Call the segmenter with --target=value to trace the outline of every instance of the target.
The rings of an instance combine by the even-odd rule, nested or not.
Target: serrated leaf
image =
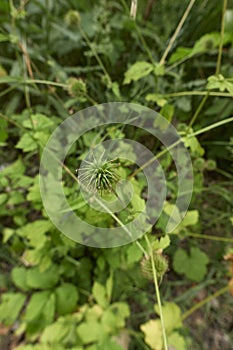
[[[17,230],[17,232],[20,236],[25,237],[27,238],[32,246],[38,248],[42,247],[47,240],[47,238],[45,235],[46,231],[47,232],[53,227],[50,221],[46,220],[38,220],[31,223],[30,223],[21,228]]]
[[[52,127],[54,124],[53,120],[42,114],[38,113],[39,114],[34,114],[30,116],[31,117],[23,121],[23,126],[34,131],[40,131],[45,129],[48,130],[48,128]]]
[[[36,141],[34,140],[30,134],[26,133],[24,134],[23,134],[19,141],[16,145],[15,147],[23,150],[24,152],[28,152],[36,150],[38,146]]]
[[[127,70],[125,74],[125,78],[123,82],[123,84],[128,84],[132,81],[136,81],[150,74],[153,70],[153,66],[152,64],[145,61],[139,61],[134,64]]]
[[[175,254],[174,257],[173,266],[175,271],[180,274],[185,274],[187,278],[196,282],[198,282],[202,281],[207,271],[207,269],[206,265],[207,265],[209,260],[206,254],[200,250],[201,249],[195,247],[191,247],[191,248],[189,256],[186,251],[183,249],[178,249]]]
[[[163,250],[167,248],[170,244],[170,238],[168,234],[166,235],[165,236],[160,238],[161,239],[158,239],[152,243],[152,245],[153,249],[157,250],[161,249]]]

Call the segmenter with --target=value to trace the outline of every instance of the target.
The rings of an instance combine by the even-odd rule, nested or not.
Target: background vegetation
[[[0,84],[1,109],[0,122],[1,165],[0,170],[0,227],[1,235],[0,262],[1,266],[0,283],[1,298],[0,311],[0,348],[24,350],[84,350],[168,349],[163,339],[163,327],[154,289],[152,268],[136,243],[113,249],[96,249],[80,245],[66,238],[49,221],[41,201],[38,182],[38,171],[41,154],[48,138],[57,125],[74,113],[97,103],[119,101],[134,102],[154,109],[174,124],[182,136],[192,158],[195,184],[191,205],[184,221],[170,236],[164,235],[167,217],[176,198],[176,169],[167,152],[159,160],[166,174],[169,191],[167,202],[160,219],[146,237],[140,240],[141,247],[153,256],[157,274],[160,266],[159,258],[167,259],[168,268],[159,287],[166,333],[169,349],[183,350],[232,349],[233,339],[233,293],[232,206],[233,170],[232,166],[233,150],[232,124],[233,120],[233,69],[232,65],[233,43],[233,2],[225,0],[139,1],[135,19],[130,16],[130,1],[85,0],[32,0],[10,1],[2,0],[0,4],[1,33]],[[142,142],[157,155],[163,146],[144,134],[117,125],[90,132],[77,143],[66,161],[72,174],[93,143],[109,138],[127,137]],[[115,226],[114,220],[108,215],[100,216],[80,206],[80,199],[73,179],[64,174],[64,189],[73,209],[94,225]],[[132,216],[144,205],[143,190],[145,186],[143,177],[139,173],[132,179],[136,194],[129,209]],[[127,178],[135,169],[131,164],[121,164],[120,170]],[[129,219],[127,215],[120,217],[122,221]]]

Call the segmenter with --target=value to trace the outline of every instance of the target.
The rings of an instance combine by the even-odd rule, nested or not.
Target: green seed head
[[[168,269],[168,262],[166,257],[162,255],[163,254],[157,251],[154,251],[153,254],[153,258],[156,272],[158,280],[161,282],[163,278],[164,275]],[[145,258],[147,257],[144,257],[141,262],[141,269],[144,276],[146,278],[150,280],[153,280],[153,273],[151,257]]]

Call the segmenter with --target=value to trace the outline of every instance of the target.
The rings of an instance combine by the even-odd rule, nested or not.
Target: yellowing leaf
[[[162,333],[162,329],[160,320],[151,320],[146,323],[141,325],[140,327],[145,336],[145,342],[154,350],[163,350],[163,344]]]

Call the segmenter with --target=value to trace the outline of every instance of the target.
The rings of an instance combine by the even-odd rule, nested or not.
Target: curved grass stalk
[[[222,56],[223,44],[224,35],[225,27],[225,16],[227,8],[227,0],[223,0],[223,6],[222,15],[221,24],[220,41],[218,53],[217,63],[216,70],[215,74],[218,75],[220,73],[221,65]]]
[[[164,346],[164,350],[168,350],[168,347],[166,333],[165,327],[163,314],[161,300],[160,296],[159,287],[156,270],[155,267],[153,252],[152,247],[148,238],[146,234],[145,235],[145,239],[147,243],[150,256],[151,260],[153,275],[154,284],[155,288],[157,301],[158,303],[160,318],[162,330]]]
[[[197,310],[206,304],[210,301],[214,299],[223,294],[229,290],[229,286],[227,285],[208,297],[196,304],[182,315],[182,320],[186,319],[188,317]]]
[[[182,17],[175,31],[168,44],[167,48],[166,48],[164,53],[159,63],[161,65],[165,64],[166,59],[177,37],[180,32],[181,29],[189,14],[196,0],[191,0]]]

